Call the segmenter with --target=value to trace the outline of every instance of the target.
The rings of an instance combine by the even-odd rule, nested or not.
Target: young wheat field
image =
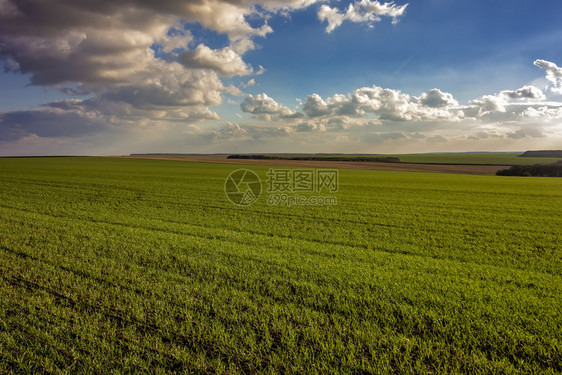
[[[269,167],[171,161],[88,157],[84,158],[0,158],[0,372],[61,373],[306,373],[495,373],[552,374],[562,372],[562,179],[460,175],[433,173],[340,170],[336,205],[270,205],[265,194],[252,205],[242,206],[231,203],[224,192],[226,177],[237,168],[250,168],[265,182]]]

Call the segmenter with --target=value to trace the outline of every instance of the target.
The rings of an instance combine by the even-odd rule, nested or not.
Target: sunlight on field
[[[433,154],[430,153],[426,154],[402,154],[380,155],[382,156],[399,158],[401,162],[408,163],[452,164],[481,165],[522,165],[549,164],[558,162],[561,158],[549,157],[520,157],[521,153],[437,153]]]
[[[224,191],[225,180],[237,165],[150,160],[92,158],[42,158],[38,159],[0,159],[0,370],[15,369],[32,372],[139,372],[192,371],[208,373],[283,373],[384,372],[553,373],[562,371],[560,300],[562,289],[562,212],[562,180],[554,178],[526,178],[406,172],[340,170],[336,205],[294,206],[270,205],[263,196],[249,206],[231,204]],[[265,182],[268,166],[248,166]]]

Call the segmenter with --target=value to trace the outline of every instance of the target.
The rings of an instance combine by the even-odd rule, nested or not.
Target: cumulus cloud
[[[253,68],[243,61],[242,54],[255,47],[254,38],[267,36],[272,30],[266,20],[274,12],[289,12],[312,5],[316,0],[298,0],[286,2],[267,0],[260,2],[259,11],[252,1],[204,0],[171,0],[157,1],[129,0],[121,2],[108,0],[82,1],[50,0],[0,0],[0,57],[6,69],[14,73],[29,74],[31,84],[54,87],[69,95],[88,95],[92,98],[73,108],[42,108],[26,113],[2,114],[2,130],[10,129],[11,138],[34,134],[50,137],[59,136],[58,131],[47,132],[48,127],[60,128],[51,119],[61,115],[61,123],[77,122],[94,107],[96,112],[117,124],[141,123],[140,118],[154,119],[158,121],[183,122],[187,127],[195,121],[219,118],[209,107],[222,104],[224,93],[243,95],[237,87],[224,85],[220,77],[253,74]],[[199,23],[202,27],[228,36],[228,46],[214,50],[203,44],[191,49],[194,38],[190,30],[190,23]],[[13,127],[25,117],[35,125]],[[92,125],[90,117],[86,116],[87,129],[102,129]],[[257,74],[264,73],[261,65]]]
[[[243,138],[247,136],[248,130],[242,127],[237,123],[227,122],[222,126],[218,129],[213,132],[216,138],[234,139]]]
[[[485,117],[490,119],[494,119],[498,121],[512,119],[518,117],[529,117],[537,113],[533,108],[544,106],[546,97],[543,92],[538,88],[530,85],[526,85],[516,90],[504,90],[497,94],[493,95],[485,95],[479,98],[471,100],[468,107],[464,108],[464,113],[469,117]]]
[[[254,97],[249,96],[241,108],[246,112],[256,114],[267,114],[272,116],[263,119],[294,126],[296,134],[320,130],[328,132],[343,132],[350,139],[360,139],[368,143],[376,143],[423,140],[431,144],[453,144],[451,139],[480,140],[507,139],[513,140],[544,137],[548,132],[549,127],[556,127],[562,117],[562,102],[548,101],[544,92],[535,86],[527,85],[515,90],[503,90],[495,94],[484,95],[461,106],[451,93],[434,88],[415,96],[410,95],[399,90],[375,86],[363,87],[346,94],[337,93],[329,97],[323,97],[316,93],[310,94],[300,103],[300,107],[307,120],[296,124],[293,120],[299,113],[281,105],[265,94]]]
[[[541,100],[545,99],[545,95],[543,93],[539,88],[532,86],[527,86],[527,85],[517,90],[504,90],[500,92],[500,96],[501,95],[509,99],[524,99]]]
[[[333,8],[328,5],[324,4],[319,9],[317,14],[320,21],[328,23],[326,30],[329,34],[338,27],[341,26],[344,21],[348,21],[358,23],[367,23],[371,28],[375,22],[380,22],[383,16],[392,18],[392,22],[396,23],[399,17],[403,15],[408,4],[399,6],[392,2],[379,3],[379,1],[361,0],[350,4],[346,10],[342,12],[337,8]]]
[[[302,107],[307,116],[312,117],[316,117],[326,115],[331,113],[331,109],[329,108],[327,104],[318,94],[314,93],[314,94],[307,96],[304,103]]]
[[[480,123],[494,122],[525,123],[532,120],[545,122],[554,121],[562,116],[562,103],[546,101],[546,95],[538,88],[529,84],[515,90],[504,90],[494,95],[485,95],[469,101],[468,105],[460,105],[453,95],[436,88],[426,91],[417,96],[412,96],[397,90],[376,86],[359,88],[348,94],[336,94],[330,97],[324,98],[317,94],[308,95],[300,107],[306,116],[322,124],[328,129],[347,129],[353,126],[363,126],[367,124],[374,124],[373,119],[384,125],[394,123],[425,123],[424,127],[441,123],[454,128],[453,123]],[[498,131],[494,134],[508,134],[505,128],[503,132]],[[431,141],[441,139],[434,136]]]
[[[255,85],[256,83],[255,79],[251,78],[253,79],[251,79],[244,83],[241,83],[240,86],[244,88],[247,88]]]
[[[214,140],[236,138],[251,140],[293,136],[312,137],[321,131],[360,134],[370,133],[373,140],[401,141],[424,138],[427,142],[439,141],[448,134],[437,134],[439,129],[447,129],[481,138],[527,139],[551,134],[549,126],[559,126],[562,115],[562,103],[554,101],[550,93],[562,94],[562,69],[552,62],[537,59],[534,64],[545,71],[550,88],[543,91],[533,85],[482,96],[462,105],[451,94],[435,88],[414,96],[398,90],[376,86],[362,87],[348,93],[336,93],[326,98],[314,93],[306,96],[299,110],[290,109],[264,93],[246,96],[239,108],[261,123],[247,124],[227,123],[221,136],[194,125],[201,121],[218,121],[221,117],[211,108],[222,104],[226,94],[244,97],[240,89],[255,85],[255,79],[248,77],[238,87],[225,83],[235,81],[226,77],[259,75],[266,71],[261,65],[254,70],[244,59],[244,53],[257,47],[255,41],[273,32],[268,20],[272,14],[287,14],[320,1],[314,0],[266,0],[256,3],[246,0],[167,0],[157,1],[135,0],[118,1],[18,0],[0,0],[0,58],[8,71],[29,75],[31,84],[53,87],[68,95],[83,98],[52,102],[35,109],[0,113],[0,140],[3,144],[21,139],[76,139],[102,133],[105,140],[120,129],[128,131],[146,131],[153,137],[172,129],[178,134],[196,135],[198,140]],[[390,2],[358,0],[341,10],[323,3],[318,9],[318,17],[327,24],[326,31],[331,32],[347,21],[373,25],[386,17],[394,22],[403,16],[408,4],[400,5]],[[227,37],[224,45],[216,47],[201,43],[191,32],[192,23]],[[491,130],[481,126],[490,124],[499,124]]]
[[[264,93],[255,96],[251,95],[247,96],[240,106],[242,111],[259,117],[263,117],[269,120],[282,118],[280,119],[299,118],[303,115],[278,103]]]
[[[347,116],[328,116],[330,117],[321,118],[316,120],[327,128],[333,130],[345,130],[362,127],[375,124],[381,124],[381,121],[377,120],[369,119]]]
[[[538,59],[534,61],[534,65],[538,66],[546,72],[546,78],[551,85],[550,89],[554,92],[562,94],[562,68],[558,67],[555,63],[544,60]]]
[[[556,105],[548,105],[532,107],[526,107],[521,113],[521,117],[530,118],[544,119],[548,121],[562,119],[562,104]]]
[[[243,124],[228,122],[217,128],[211,129],[207,136],[211,140],[221,140],[234,141],[240,150],[241,147],[244,142],[255,141],[272,140],[289,136],[296,133],[297,129],[291,126],[266,126],[263,124]]]
[[[181,62],[188,67],[194,68],[211,69],[216,71],[225,76],[232,76],[236,75],[243,76],[253,73],[253,69],[243,61],[241,56],[235,52],[232,48],[228,47],[217,50],[213,50],[203,44],[199,44],[193,51],[185,51],[180,58]]]
[[[437,88],[421,94],[419,98],[413,97],[398,90],[387,89],[376,86],[360,88],[347,95],[340,94],[324,99],[317,94],[307,96],[302,107],[304,112],[310,117],[333,116],[352,116],[357,117],[370,114],[381,120],[389,120],[398,121],[443,119],[454,120],[463,115],[459,110],[454,108],[458,103],[451,94],[442,92]]]
[[[325,131],[326,129],[324,125],[320,123],[313,121],[306,121],[301,123],[296,126],[296,131],[299,132],[304,132],[321,131]]]
[[[504,97],[495,95],[485,95],[477,99],[472,100],[471,103],[473,106],[473,108],[476,108],[479,116],[481,116],[489,113],[498,112],[506,112],[505,105],[508,103]]]
[[[443,92],[436,88],[435,88],[423,93],[422,93],[418,99],[421,104],[428,107],[435,108],[440,108],[453,106],[457,106],[458,102],[454,99],[452,94]]]
[[[176,50],[182,50],[186,48],[193,40],[193,36],[189,30],[184,30],[171,28],[166,35],[157,40],[158,46],[161,51],[165,53],[170,53]]]

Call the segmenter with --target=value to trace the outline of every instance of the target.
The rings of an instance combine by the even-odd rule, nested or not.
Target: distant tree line
[[[562,150],[539,150],[535,151],[527,151],[520,155],[518,156],[523,157],[549,157],[562,158]]]
[[[539,164],[535,165],[519,165],[513,166],[508,169],[500,170],[496,172],[496,175],[505,176],[528,176],[551,177],[562,177],[562,164]]]
[[[353,156],[343,157],[337,156],[333,157],[325,156],[317,156],[313,155],[307,156],[281,156],[273,155],[253,154],[255,155],[247,154],[236,154],[232,155],[228,155],[227,159],[247,159],[270,160],[296,160],[319,161],[344,161],[367,162],[375,162],[398,163],[400,162],[400,159],[396,157],[371,157]]]

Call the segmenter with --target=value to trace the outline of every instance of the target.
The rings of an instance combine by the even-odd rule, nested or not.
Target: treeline
[[[229,155],[226,159],[247,159],[270,160],[296,160],[319,161],[343,161],[366,162],[377,162],[396,163],[400,162],[400,159],[396,157],[357,157],[353,156],[345,157],[334,156],[336,157],[320,156],[285,156],[269,155],[257,154],[253,155],[247,154],[235,154],[233,155]]]
[[[527,151],[520,155],[520,157],[549,157],[562,158],[562,150],[538,150],[536,151]]]
[[[496,175],[505,176],[527,176],[550,177],[562,177],[562,165],[556,164],[551,164],[547,165],[541,164],[525,166],[520,165],[513,166],[508,169],[500,170],[496,172]]]

